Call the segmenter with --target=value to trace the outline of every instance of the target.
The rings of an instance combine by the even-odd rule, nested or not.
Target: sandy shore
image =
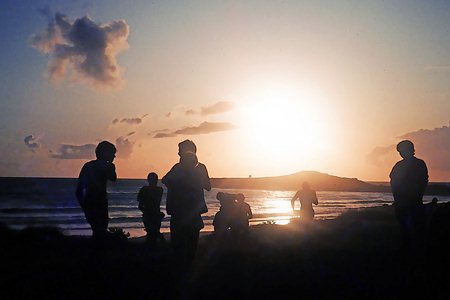
[[[406,251],[401,248],[398,227],[394,218],[392,205],[346,213],[337,219],[303,224],[298,222],[285,225],[268,224],[251,226],[248,235],[239,237],[228,235],[217,237],[211,232],[202,232],[196,259],[191,269],[180,268],[171,252],[168,233],[166,242],[161,242],[154,248],[149,248],[142,238],[124,238],[119,235],[101,247],[94,245],[88,237],[64,236],[54,229],[32,229],[15,232],[3,227],[1,231],[1,241],[2,277],[0,289],[7,299],[113,299],[255,299],[271,297],[277,299],[340,299],[347,298],[393,299],[410,295],[421,296],[431,299],[450,297],[449,279],[450,261],[446,253],[449,237],[447,229],[433,234],[426,245],[415,251]]]

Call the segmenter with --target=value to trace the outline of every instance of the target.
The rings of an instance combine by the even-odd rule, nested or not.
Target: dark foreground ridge
[[[394,218],[392,205],[346,212],[336,220],[316,221],[310,224],[294,223],[287,225],[262,224],[250,227],[249,235],[238,237],[226,235],[218,238],[212,234],[201,236],[198,255],[191,269],[181,268],[172,257],[169,244],[162,241],[153,249],[149,248],[142,239],[129,239],[119,230],[102,245],[95,244],[87,237],[65,236],[53,228],[31,228],[20,231],[13,231],[3,226],[0,230],[2,278],[0,285],[2,299],[264,299],[270,297],[277,299],[393,299],[413,295],[417,298],[444,299],[450,296],[449,278],[450,257],[445,254],[449,244],[450,229],[449,204],[440,204],[439,211],[430,228],[427,244],[418,251],[401,250],[397,224]]]

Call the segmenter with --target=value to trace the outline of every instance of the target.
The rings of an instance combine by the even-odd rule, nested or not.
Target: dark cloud
[[[123,118],[119,120],[120,119],[116,118],[112,121],[113,124],[122,123],[128,124],[131,125],[137,125],[141,123],[142,123],[143,119],[144,118],[149,114],[147,114],[142,117],[141,117]]]
[[[131,155],[135,142],[131,142],[130,140],[125,137],[120,137],[116,139],[117,157],[120,158],[129,158]]]
[[[29,135],[25,137],[24,140],[26,146],[33,151],[36,149],[40,148],[40,144],[37,141],[33,136],[34,135]]]
[[[68,67],[73,71],[74,78],[85,79],[93,83],[98,87],[119,87],[123,82],[121,69],[116,60],[116,55],[128,47],[129,27],[125,20],[114,21],[108,24],[98,24],[86,16],[72,21],[66,16],[60,13],[56,13],[49,21],[47,28],[31,37],[30,42],[31,46],[46,54],[50,55],[51,59],[49,63],[48,71],[51,79],[56,81],[66,77]],[[49,15],[48,10],[45,15]]]
[[[168,133],[161,132],[156,134],[153,138],[159,138],[174,137],[178,135],[192,135],[207,134],[216,132],[225,131],[231,130],[235,128],[231,123],[225,122],[204,122],[197,126],[185,127],[176,131]]]
[[[142,119],[138,117],[134,118],[124,118],[120,120],[120,123],[124,123],[132,125],[136,125],[142,123]]]
[[[154,138],[162,138],[175,137],[178,135],[174,133],[170,133],[158,132],[160,133],[156,133],[154,136]]]
[[[189,116],[194,115],[196,115],[200,113],[192,109],[189,109],[185,111],[185,115]]]
[[[226,112],[232,110],[234,106],[233,102],[225,101],[220,101],[210,106],[201,108],[201,115],[204,116],[214,114],[218,114]]]
[[[95,158],[95,150],[96,146],[95,144],[75,145],[62,144],[59,148],[55,153],[51,152],[50,157],[58,159],[91,159]]]
[[[422,129],[414,132],[407,133],[397,138],[400,140],[398,141],[406,139],[411,140],[415,146],[417,156],[425,160],[429,169],[437,173],[441,176],[445,175],[450,176],[450,150],[450,126],[443,126],[443,127],[430,130],[426,129]],[[386,162],[389,162],[395,159],[398,160],[400,158],[395,150],[395,144],[390,146],[382,147],[376,147],[367,157],[369,162],[379,166]]]

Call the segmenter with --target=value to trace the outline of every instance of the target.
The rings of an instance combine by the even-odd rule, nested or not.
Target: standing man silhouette
[[[205,226],[200,215],[208,211],[205,201],[204,194],[204,190],[211,190],[210,180],[206,166],[198,161],[195,153],[197,149],[195,144],[190,140],[185,140],[178,144],[179,150],[180,162],[174,165],[171,169],[162,179],[162,183],[166,185],[167,189],[166,208],[167,213],[171,215],[170,224],[170,234],[171,244],[178,259],[180,259],[185,266],[189,266],[195,257],[200,230]]]
[[[76,196],[80,205],[84,212],[87,222],[91,225],[93,239],[103,239],[107,234],[109,216],[108,215],[108,204],[106,186],[108,180],[113,181],[117,181],[117,176],[113,162],[117,148],[111,143],[107,141],[102,141],[96,147],[95,152],[97,159],[85,163],[80,172],[77,184],[76,192]]]
[[[410,247],[412,242],[420,242],[424,228],[424,212],[423,197],[428,181],[428,172],[427,167],[424,161],[415,157],[415,153],[414,144],[408,140],[403,140],[397,144],[397,150],[403,159],[395,164],[390,174],[390,183],[394,199],[395,214],[400,226],[401,230],[403,246]]]

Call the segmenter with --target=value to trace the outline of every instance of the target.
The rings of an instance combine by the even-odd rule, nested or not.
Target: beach
[[[448,241],[448,222],[442,221],[435,227],[425,247],[409,251],[401,248],[398,225],[395,220],[392,205],[348,211],[335,219],[314,221],[310,223],[292,222],[286,225],[264,224],[250,226],[248,235],[238,237],[231,235],[217,237],[213,232],[202,232],[195,261],[190,269],[181,268],[172,255],[169,237],[166,233],[167,242],[158,242],[157,247],[149,248],[142,238],[127,238],[119,233],[102,247],[95,246],[87,236],[67,236],[52,228],[32,228],[15,232],[2,226],[2,246],[0,256],[2,260],[2,274],[1,289],[5,299],[168,299],[257,299],[269,297],[279,299],[337,299],[350,298],[393,299],[412,295],[434,299],[447,298],[450,294],[448,285],[450,261],[445,252]]]

